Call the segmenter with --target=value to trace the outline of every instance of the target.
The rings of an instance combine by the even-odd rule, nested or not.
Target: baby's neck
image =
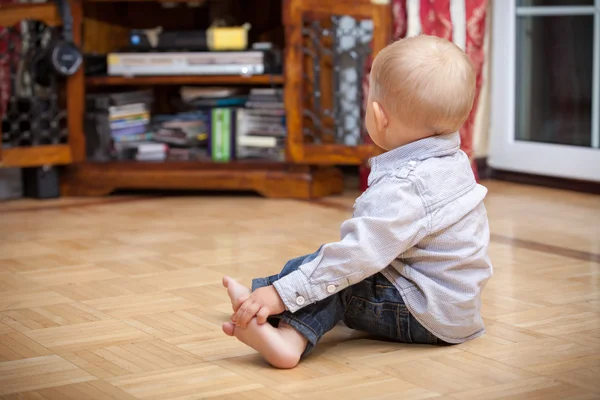
[[[387,150],[391,150],[405,145],[434,135],[431,131],[423,128],[419,129],[419,128],[408,127],[400,121],[392,119],[387,128],[385,148]]]

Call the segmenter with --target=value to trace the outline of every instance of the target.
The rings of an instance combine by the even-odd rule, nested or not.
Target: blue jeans
[[[316,303],[307,306],[293,313],[287,311],[279,315],[273,316],[268,320],[273,326],[277,326],[280,321],[289,324],[309,341],[303,357],[311,351],[324,334],[334,328],[338,322],[342,321],[350,328],[366,332],[378,337],[399,342],[438,345],[447,344],[436,337],[420,324],[409,312],[399,292],[382,274],[378,273],[362,281]],[[317,256],[318,252],[313,254],[293,259],[287,262],[280,274],[262,278],[254,279],[252,283],[252,290],[271,285],[280,278],[296,270],[303,264],[312,260]]]

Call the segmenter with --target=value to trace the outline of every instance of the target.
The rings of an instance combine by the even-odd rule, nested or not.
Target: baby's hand
[[[245,328],[253,317],[256,316],[258,324],[264,324],[270,315],[276,315],[285,311],[285,306],[276,290],[272,285],[257,289],[244,299],[241,299],[241,305],[233,315],[231,319],[238,327]]]

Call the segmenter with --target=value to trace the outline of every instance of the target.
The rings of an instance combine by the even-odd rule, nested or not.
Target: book
[[[279,102],[283,101],[283,98],[279,96],[263,95],[259,95],[251,94],[248,98],[249,101],[256,102]]]
[[[116,151],[119,159],[143,161],[160,161],[166,159],[166,155],[168,151],[168,146],[164,144],[145,141],[139,142],[116,142],[114,145]]]
[[[220,87],[205,87],[185,86],[180,88],[180,95],[183,101],[191,101],[200,98],[223,98],[233,96],[239,93],[239,90],[236,88]]]
[[[212,98],[201,99],[197,99],[189,101],[189,104],[194,107],[206,107],[204,108],[213,107],[221,107],[244,106],[247,101],[247,96],[240,96],[238,97]]]
[[[133,135],[129,135],[113,137],[113,140],[118,143],[119,142],[135,142],[148,141],[153,139],[154,134],[150,132],[146,133],[145,133]]]
[[[264,109],[250,108],[246,108],[244,109],[247,115],[251,115],[259,117],[265,116],[278,117],[285,118],[285,110],[283,109]]]
[[[146,112],[146,114],[138,114],[131,117],[110,121],[110,126],[111,130],[120,129],[134,126],[145,125],[149,124],[149,116]]]
[[[111,120],[114,120],[134,115],[147,113],[147,108],[145,103],[135,103],[119,106],[109,106],[109,116]]]
[[[211,111],[211,126],[209,144],[211,154],[213,161],[220,162],[227,162],[235,158],[235,122],[234,124],[235,113],[233,109],[229,108],[213,108]]]
[[[138,161],[162,161],[166,160],[167,156],[167,152],[163,150],[163,152],[137,153],[135,156],[135,160]]]
[[[252,88],[250,92],[251,95],[275,96],[283,96],[284,92],[283,89],[279,88]]]
[[[168,149],[168,145],[161,143],[157,143],[146,141],[142,141],[140,142],[124,142],[116,144],[117,150],[135,149],[136,153],[143,153],[166,152]]]
[[[274,161],[281,162],[285,161],[285,151],[281,148],[278,147],[274,148],[248,147],[244,147],[239,150],[238,155],[238,159],[253,159]]]
[[[246,107],[250,108],[265,109],[284,109],[284,103],[280,101],[268,102],[253,101],[249,101],[246,103]]]
[[[111,130],[111,135],[113,138],[126,136],[137,135],[146,133],[147,129],[146,123],[142,125],[138,125],[134,126]]]
[[[244,135],[237,138],[237,142],[238,146],[243,147],[253,147],[274,148],[282,145],[281,139],[275,137],[269,136],[260,136]]]

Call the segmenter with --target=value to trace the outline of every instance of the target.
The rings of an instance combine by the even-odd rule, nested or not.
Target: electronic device
[[[31,60],[31,71],[36,83],[42,86],[49,86],[51,82],[50,74],[55,74],[59,76],[67,77],[76,73],[79,69],[83,61],[83,57],[81,51],[73,41],[73,20],[70,7],[68,0],[55,0],[63,23],[61,33],[53,29],[49,43],[44,47],[37,49]]]
[[[108,54],[108,75],[124,76],[147,75],[257,75],[268,73],[278,73],[282,67],[275,62],[274,52],[269,51],[233,51],[229,52],[168,52],[114,53]]]
[[[158,28],[153,30],[147,30],[135,29],[130,31],[129,36],[129,43],[128,50],[135,51],[208,51],[206,31],[165,31]]]
[[[60,197],[60,190],[58,170],[54,167],[48,166],[42,167],[24,168],[22,177],[23,181],[23,196],[40,199],[51,199]]]

